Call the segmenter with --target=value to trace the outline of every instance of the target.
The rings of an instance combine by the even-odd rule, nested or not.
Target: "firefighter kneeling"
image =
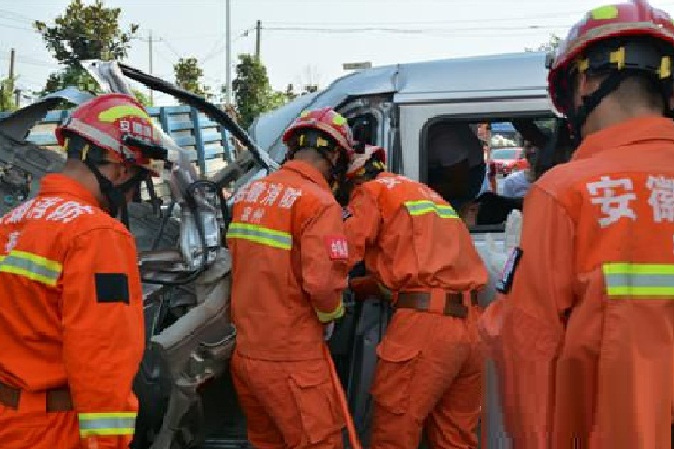
[[[476,305],[477,290],[483,287],[487,280],[487,271],[473,245],[468,230],[452,207],[435,192],[423,184],[384,171],[384,150],[377,147],[366,147],[364,153],[356,157],[347,174],[356,185],[347,210],[345,223],[350,249],[350,266],[363,259],[366,268],[381,286],[391,292],[396,311],[377,352],[379,357],[372,392],[375,403],[372,442],[372,449],[417,448],[424,429],[432,448],[473,448],[477,446],[476,428],[480,410],[483,363],[476,327],[478,312]]]

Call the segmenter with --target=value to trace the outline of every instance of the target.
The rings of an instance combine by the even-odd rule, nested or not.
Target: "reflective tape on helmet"
[[[604,263],[603,271],[607,295],[612,298],[617,299],[627,297],[645,297],[665,299],[674,299],[674,264],[651,264],[624,262]]]
[[[113,123],[120,119],[130,117],[136,117],[150,120],[149,115],[139,107],[132,105],[120,105],[118,106],[114,106],[109,109],[100,112],[98,115],[100,121],[108,123]]]
[[[595,20],[611,20],[619,18],[619,10],[617,6],[613,5],[607,5],[605,6],[598,7],[590,11],[590,16]]]
[[[405,202],[404,204],[410,215],[415,216],[426,215],[424,214],[434,213],[443,218],[447,218],[454,219],[459,218],[458,215],[451,206],[439,204],[426,200],[422,200],[420,201],[413,201]]]
[[[65,127],[66,130],[71,130],[79,134],[83,137],[90,139],[100,146],[104,147],[121,154],[121,143],[109,135],[77,119],[72,119]]]
[[[227,234],[227,239],[240,239],[249,241],[263,245],[285,250],[290,250],[292,247],[292,237],[289,233],[271,229],[256,225],[240,223],[232,223],[229,227]]]
[[[109,412],[105,413],[82,413],[78,414],[80,437],[85,438],[92,436],[107,436],[130,435],[134,435],[135,424],[137,413],[133,412]]]
[[[342,317],[344,313],[344,309],[342,301],[340,300],[338,305],[334,311],[326,313],[321,311],[317,310],[316,311],[318,318],[321,323],[327,323],[334,320]]]
[[[14,250],[0,260],[0,272],[12,274],[20,276],[51,286],[55,286],[62,272],[62,266],[59,262],[53,261],[38,255],[22,251]]]

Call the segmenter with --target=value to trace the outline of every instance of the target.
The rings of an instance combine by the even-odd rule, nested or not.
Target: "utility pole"
[[[261,40],[260,42],[261,36],[261,21],[257,19],[256,26],[256,45],[255,56],[258,61],[260,60],[260,46]]]
[[[9,96],[11,99],[11,93],[14,92],[14,87],[15,65],[15,49],[11,48],[10,58],[9,77],[8,86],[10,90]],[[19,97],[18,93],[15,93],[15,104],[17,108],[19,105]],[[4,103],[3,108],[4,110]]]
[[[9,77],[12,81],[13,82],[15,70],[15,49],[13,48],[11,49],[10,60],[9,73]]]
[[[226,0],[226,101],[228,106],[232,103],[232,97],[231,92],[232,88],[231,69],[231,15],[230,0]]]
[[[149,45],[149,74],[152,75],[153,73],[153,43],[152,30],[150,30],[149,33],[148,43]],[[154,105],[153,96],[153,89],[150,88],[150,102],[153,106]]]

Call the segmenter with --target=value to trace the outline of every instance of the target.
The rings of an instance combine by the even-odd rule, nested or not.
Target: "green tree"
[[[236,69],[236,77],[233,83],[233,89],[240,118],[240,124],[247,129],[257,117],[261,114],[276,108],[286,103],[288,99],[288,95],[283,92],[277,92],[273,90],[269,82],[266,68],[258,59],[251,55],[247,54],[241,54]]]
[[[132,89],[132,91],[136,98],[144,107],[148,108],[153,106],[152,101],[151,103],[150,97],[141,91],[140,90]]]
[[[46,44],[48,49],[59,62],[67,66],[65,70],[51,75],[44,92],[52,92],[70,85],[89,90],[97,90],[97,84],[81,66],[80,61],[89,59],[120,60],[125,59],[132,38],[138,29],[138,25],[132,24],[126,32],[119,27],[120,8],[106,8],[102,0],[96,0],[92,5],[85,5],[82,0],[72,0],[63,14],[57,17],[51,27],[40,21],[36,21],[33,26],[41,35]]]
[[[17,109],[17,105],[15,103],[14,91],[15,79],[8,77],[0,80],[0,112],[14,111]]]
[[[203,75],[203,71],[199,66],[196,58],[180,58],[179,62],[174,65],[175,81],[177,86],[188,91],[204,97],[209,98],[209,87],[202,84],[200,79]]]
[[[555,34],[551,34],[548,41],[539,45],[539,46],[535,48],[529,47],[525,48],[525,51],[529,52],[540,51],[550,52],[554,50],[561,44],[562,38]]]

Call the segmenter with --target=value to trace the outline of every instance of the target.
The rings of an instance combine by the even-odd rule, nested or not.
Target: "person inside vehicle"
[[[57,128],[57,140],[68,155],[63,172],[45,175],[36,198],[23,203],[0,219],[0,443],[2,449],[77,449],[82,448],[117,449],[130,446],[139,405],[131,387],[144,351],[143,299],[135,240],[126,227],[115,218],[133,197],[141,182],[161,170],[167,152],[158,147],[159,138],[145,109],[133,98],[120,94],[105,94],[93,98],[74,110],[68,120]]]
[[[530,187],[531,183],[535,181],[535,174],[534,169],[536,165],[536,156],[538,149],[530,142],[525,139],[523,147],[524,156],[528,163],[527,168],[518,171],[507,176],[503,181],[501,195],[508,197],[524,197]]]
[[[517,449],[543,448],[634,449],[671,448],[674,404],[674,215],[674,125],[672,121],[674,22],[671,16],[641,0],[592,8],[569,32],[548,68],[548,89],[555,108],[567,117],[578,146],[569,161],[550,169],[532,185],[526,197],[520,245],[514,249],[498,286],[502,296],[486,309],[480,327],[497,363],[506,428]]]
[[[385,171],[385,151],[379,147],[366,146],[362,154],[357,154],[346,176],[356,184],[347,209],[345,227],[349,245],[349,266],[364,259],[367,272],[380,289],[390,296],[396,311],[377,350],[379,358],[372,389],[374,408],[371,449],[416,449],[425,430],[431,449],[477,447],[476,428],[480,411],[483,363],[475,325],[480,312],[477,303],[477,293],[487,282],[487,271],[474,246],[467,228],[451,205],[426,185]]]
[[[428,185],[437,192],[461,214],[464,207],[469,207],[468,203],[478,196],[481,190],[489,190],[488,180],[486,176],[486,165],[484,161],[484,151],[483,146],[477,136],[471,129],[470,124],[457,122],[441,122],[430,126],[428,137]]]

